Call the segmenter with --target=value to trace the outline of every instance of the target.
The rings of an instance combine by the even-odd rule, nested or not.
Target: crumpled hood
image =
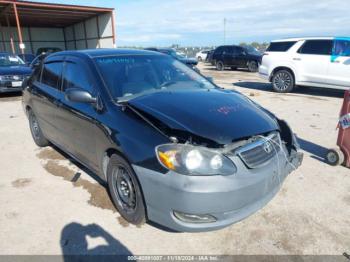
[[[174,92],[164,91],[158,92],[134,98],[127,103],[141,112],[145,112],[164,124],[171,129],[192,134],[215,142],[222,145],[231,143],[233,141],[268,132],[279,129],[277,122],[263,110],[242,95],[238,93],[230,91],[217,89],[207,90],[203,89],[199,90],[176,91]]]
[[[0,75],[27,75],[31,74],[32,71],[30,67],[26,66],[8,66],[4,67],[0,67]]]

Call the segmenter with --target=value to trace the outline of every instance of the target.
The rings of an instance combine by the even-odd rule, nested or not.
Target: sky
[[[237,44],[241,42],[268,42],[274,39],[289,37],[314,36],[350,36],[350,0],[254,0],[133,0],[105,0],[101,1],[71,0],[69,4],[109,7],[115,8],[116,16],[117,46],[169,46],[176,43],[182,46],[216,46],[222,44]],[[39,0],[38,2],[60,3],[67,4],[67,1],[59,0]],[[224,38],[224,19],[226,19],[226,38]]]

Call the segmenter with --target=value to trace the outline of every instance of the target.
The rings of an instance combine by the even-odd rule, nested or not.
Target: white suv
[[[198,54],[197,52],[195,56],[198,61],[205,61],[207,57],[209,50],[201,50],[203,51],[199,51]]]
[[[350,37],[314,37],[312,38],[294,38],[272,41],[264,54],[259,70],[260,76],[272,82],[273,89],[278,92],[291,92],[296,85],[341,89],[346,90],[350,88]]]

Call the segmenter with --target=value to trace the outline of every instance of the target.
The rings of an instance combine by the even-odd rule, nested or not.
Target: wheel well
[[[292,75],[294,79],[295,82],[295,75],[293,71],[293,70],[288,67],[276,67],[272,72],[269,78],[270,83],[272,79],[272,78],[277,71],[284,70],[289,71]]]
[[[103,175],[106,182],[107,180],[107,169],[110,158],[113,154],[116,154],[122,157],[123,158],[130,164],[130,162],[126,156],[121,153],[121,152],[114,148],[108,148],[104,153],[102,159],[102,167]]]
[[[30,111],[32,110],[30,106],[28,104],[25,108],[25,112],[28,117]]]

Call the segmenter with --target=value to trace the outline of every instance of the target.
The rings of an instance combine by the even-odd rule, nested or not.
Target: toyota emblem
[[[273,149],[271,143],[270,142],[266,142],[265,144],[264,142],[263,148],[265,152],[269,154],[270,153],[271,153]]]

